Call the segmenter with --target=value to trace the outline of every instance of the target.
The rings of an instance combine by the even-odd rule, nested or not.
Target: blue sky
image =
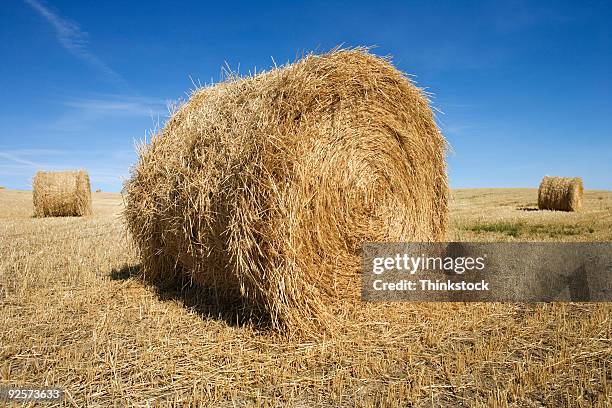
[[[510,2],[314,2],[191,2],[126,2],[7,0],[0,9],[0,90],[0,186],[29,190],[31,178],[38,169],[88,168],[94,188],[118,192],[136,157],[133,144],[166,119],[167,105],[187,96],[194,83],[218,82],[224,63],[243,73],[270,68],[271,64],[290,61],[303,52],[328,50],[339,44],[375,46],[375,54],[392,55],[396,67],[414,76],[417,84],[432,93],[441,128],[453,148],[448,158],[451,187],[536,187],[544,174],[582,176],[588,189],[612,189],[612,9],[611,2],[514,1]]]

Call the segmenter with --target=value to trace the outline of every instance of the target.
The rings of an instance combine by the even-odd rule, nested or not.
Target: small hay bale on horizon
[[[577,211],[582,210],[583,196],[584,191],[582,179],[579,177],[571,178],[567,177],[545,176],[541,181],[538,192],[538,207],[540,210]]]
[[[194,91],[189,100],[173,114],[161,131],[139,150],[139,161],[124,187],[126,223],[140,251],[145,278],[164,281],[186,276],[222,296],[240,299],[268,316],[275,329],[316,334],[341,322],[335,308],[343,298],[355,302],[361,294],[361,249],[363,242],[440,241],[446,235],[448,190],[445,158],[446,142],[434,120],[426,95],[388,61],[359,48],[307,56],[295,63],[248,78],[231,77],[226,82]]]
[[[92,215],[92,208],[91,193],[89,176],[87,172],[83,170],[76,171],[50,172],[38,171],[35,176],[32,184],[33,190],[34,217],[82,216]]]

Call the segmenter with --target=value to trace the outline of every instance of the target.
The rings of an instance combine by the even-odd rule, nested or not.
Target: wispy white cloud
[[[64,160],[69,152],[55,149],[6,149],[0,151],[0,158],[6,159],[0,163],[0,171],[4,172],[8,170],[15,172],[24,171],[30,171],[42,169],[46,169],[55,170],[57,166],[53,165]]]
[[[10,151],[0,151],[0,157],[9,161],[13,164],[4,164],[4,166],[9,167],[15,167],[15,164],[17,164],[17,167],[39,167],[38,163],[28,159],[24,158],[21,154]]]
[[[0,150],[0,154],[7,154],[15,156],[25,156],[27,157],[45,155],[58,155],[66,153],[62,150],[52,149],[38,149],[22,148],[20,149]]]
[[[99,115],[120,115],[137,116],[166,115],[168,112],[168,102],[164,100],[151,98],[120,95],[110,95],[110,96],[95,98],[83,98],[64,102],[66,106]]]
[[[478,129],[478,126],[474,124],[448,124],[450,125],[441,124],[441,130],[446,134],[456,135],[460,135]]]
[[[100,58],[88,49],[89,42],[87,33],[80,28],[78,24],[64,18],[51,10],[38,0],[23,0],[44,18],[55,30],[58,42],[70,53],[89,64],[101,73],[107,79],[112,82],[123,86],[127,86],[125,79]]]
[[[135,96],[113,94],[115,95],[98,95],[91,97],[77,98],[59,102],[67,108],[63,114],[46,126],[51,129],[68,132],[83,131],[97,125],[99,120],[119,120],[127,118],[145,118],[150,121],[150,126],[154,127],[165,120],[169,113],[169,102],[163,99]]]
[[[102,152],[42,149],[15,149],[11,150],[0,150],[0,184],[12,188],[29,188],[31,179],[38,170],[53,171],[60,171],[81,168],[87,169],[91,178],[92,186],[102,186],[105,190],[116,191],[120,190],[124,179],[129,175],[129,166],[134,162],[136,155],[134,151],[121,150]],[[112,160],[105,160],[105,158],[112,158]]]

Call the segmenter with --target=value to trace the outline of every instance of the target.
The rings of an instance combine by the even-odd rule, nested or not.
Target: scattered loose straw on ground
[[[582,210],[583,194],[583,183],[581,178],[570,178],[545,176],[540,184],[538,192],[538,205],[539,209],[546,210],[577,211]]]
[[[331,327],[338,321],[332,308],[338,299],[357,299],[360,292],[360,249],[364,241],[435,241],[444,238],[447,218],[447,180],[445,160],[445,140],[436,125],[426,96],[387,60],[372,55],[362,48],[308,56],[296,63],[249,78],[232,78],[218,85],[197,90],[147,146],[143,147],[131,179],[125,184],[127,224],[140,249],[145,274],[151,279],[171,279],[180,271],[226,298],[238,297],[266,315],[274,328],[287,330],[309,327]]]
[[[88,172],[81,170],[77,171],[55,172],[37,172],[33,180],[33,192],[34,214],[37,217],[80,216],[91,215],[92,211],[90,182]]]

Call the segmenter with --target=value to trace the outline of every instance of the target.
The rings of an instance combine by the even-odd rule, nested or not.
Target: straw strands
[[[426,96],[387,60],[371,55],[364,49],[334,51],[323,55],[310,55],[293,64],[248,78],[231,77],[223,83],[194,91],[189,101],[174,113],[163,129],[141,148],[139,161],[125,185],[127,224],[140,250],[145,275],[150,279],[169,280],[185,275],[223,297],[238,298],[267,315],[276,329],[326,328],[338,321],[334,311],[339,299],[358,299],[360,292],[360,252],[363,241],[436,241],[444,238],[447,220],[447,182],[444,139],[436,125]]]
[[[542,210],[577,211],[582,210],[583,192],[583,184],[582,179],[578,177],[574,178],[558,177],[545,176],[540,184],[538,192],[538,208]]]
[[[35,217],[79,216],[91,215],[92,211],[90,182],[88,173],[82,169],[78,171],[52,172],[45,172],[41,171],[37,172],[33,180],[33,195],[34,213]]]

